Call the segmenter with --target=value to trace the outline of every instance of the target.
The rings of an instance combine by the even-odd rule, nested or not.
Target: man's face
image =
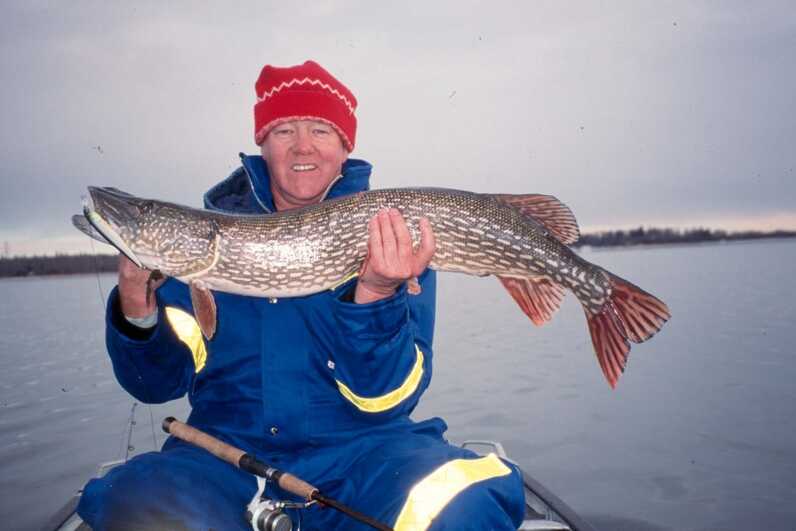
[[[321,200],[330,183],[340,174],[342,165],[349,155],[334,128],[324,122],[312,120],[299,120],[282,123],[271,130],[261,146],[261,153],[267,164],[271,178],[271,189],[277,210],[285,210],[317,203]]]

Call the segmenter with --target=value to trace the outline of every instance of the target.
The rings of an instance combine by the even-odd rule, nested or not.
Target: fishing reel
[[[267,480],[257,476],[258,485],[258,489],[254,496],[248,505],[245,515],[247,521],[251,524],[253,531],[293,531],[293,522],[289,515],[285,512],[288,509],[304,509],[315,503],[314,501],[308,502],[296,502],[272,500],[263,496]],[[300,531],[300,523],[297,531]]]
[[[251,524],[254,531],[292,531],[293,527],[293,522],[289,515],[283,511],[287,508],[286,502],[282,502],[265,498],[263,498],[258,501],[253,512],[248,508],[246,512],[246,518]],[[304,504],[297,504],[303,506]]]

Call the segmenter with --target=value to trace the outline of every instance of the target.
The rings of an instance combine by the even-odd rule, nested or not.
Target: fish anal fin
[[[549,321],[560,305],[565,293],[564,288],[545,277],[516,278],[497,276],[500,281],[525,314],[532,320],[535,325],[540,326]]]
[[[190,282],[190,294],[195,318],[204,336],[207,340],[211,340],[216,332],[217,320],[217,309],[213,295],[210,289],[209,290],[201,280],[194,280]]]
[[[553,196],[540,194],[522,194],[518,195],[504,194],[498,194],[493,196],[500,202],[515,209],[532,218],[549,231],[551,235],[564,244],[571,245],[577,241],[580,234],[577,222],[569,207]]]

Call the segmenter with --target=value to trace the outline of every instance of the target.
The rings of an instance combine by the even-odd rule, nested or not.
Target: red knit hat
[[[329,123],[337,131],[349,153],[354,148],[356,129],[356,118],[354,114],[357,104],[356,98],[344,85],[314,61],[307,61],[303,64],[289,67],[264,66],[255,86],[257,98],[257,102],[254,106],[255,132],[255,141],[258,145],[262,144],[270,130],[280,123],[291,120],[316,119]]]

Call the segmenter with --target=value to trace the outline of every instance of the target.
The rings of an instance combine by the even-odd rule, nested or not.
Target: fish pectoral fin
[[[201,280],[192,280],[190,283],[190,295],[196,320],[204,336],[207,340],[211,340],[216,332],[217,320],[217,309],[212,292],[206,286]]]
[[[540,326],[549,321],[562,302],[565,293],[564,288],[545,277],[514,278],[498,276],[500,281],[525,314],[532,320],[535,325]]]
[[[508,194],[498,194],[494,196],[498,201],[519,211],[525,215],[530,217],[549,231],[551,235],[564,244],[571,245],[579,239],[579,228],[576,220],[569,207],[551,195],[533,194],[512,195]]]

